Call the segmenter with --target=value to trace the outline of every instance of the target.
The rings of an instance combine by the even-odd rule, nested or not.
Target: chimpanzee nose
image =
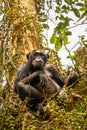
[[[38,57],[37,62],[41,63],[39,62],[42,62],[42,59],[39,59]]]

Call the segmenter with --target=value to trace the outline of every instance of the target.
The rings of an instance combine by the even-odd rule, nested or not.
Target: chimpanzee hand
[[[43,73],[45,72],[39,71],[40,84],[39,87],[40,85],[39,89],[41,90],[45,87],[47,86],[47,78],[45,74]]]

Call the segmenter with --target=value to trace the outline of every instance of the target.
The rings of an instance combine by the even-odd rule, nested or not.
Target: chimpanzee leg
[[[27,97],[29,97],[31,101],[33,99],[34,101],[35,99],[37,103],[39,103],[43,101],[44,99],[44,95],[43,97],[44,94],[35,88],[30,85],[26,84],[24,84],[24,83],[19,81],[17,85],[17,93],[18,93],[20,98],[22,99],[20,100],[23,100]]]

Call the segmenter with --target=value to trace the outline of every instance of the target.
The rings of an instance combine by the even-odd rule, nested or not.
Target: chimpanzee
[[[61,76],[57,70],[51,65],[48,65],[47,63],[47,59],[50,57],[44,51],[40,50],[35,50],[30,53],[26,55],[28,62],[23,63],[19,68],[17,74],[16,79],[15,77],[14,88],[16,93],[18,93],[21,100],[25,100],[26,97],[29,97],[29,101],[28,103],[30,107],[30,109],[36,110],[38,104],[43,102],[45,98],[45,95],[48,95],[53,94],[60,91],[60,89],[64,86],[65,82],[65,81]]]

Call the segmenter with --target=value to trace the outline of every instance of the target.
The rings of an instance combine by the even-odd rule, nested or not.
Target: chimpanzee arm
[[[19,98],[20,96],[21,100],[24,100],[26,97],[33,98],[34,101],[34,99],[37,100],[37,102],[41,102],[44,98],[43,95],[44,94],[32,86],[26,83],[23,83],[22,80],[27,76],[28,77],[27,63],[25,63],[21,65],[18,70],[16,78],[14,84],[14,89],[17,94],[19,94]],[[27,83],[27,80],[26,81]]]
[[[35,71],[37,72],[34,72],[28,76],[22,79],[21,82],[23,82],[25,84],[32,84],[33,82],[36,83],[36,84],[41,81],[38,81],[40,77],[40,73],[42,72],[38,71]],[[35,81],[36,81],[37,82],[35,82]]]
[[[23,82],[25,84],[29,84],[36,88],[40,90],[40,91],[44,89],[43,88],[47,86],[47,78],[45,74],[41,71],[38,71],[34,72],[20,81],[21,82]]]
[[[18,88],[17,90],[18,86],[18,82],[24,78],[27,77],[28,74],[26,69],[27,67],[27,63],[24,63],[20,65],[18,70],[16,76],[14,83],[14,89],[17,94],[17,92]]]
[[[53,68],[55,67],[51,65],[47,65],[46,68],[46,70],[50,73],[50,77],[54,80],[55,80],[56,83],[61,87],[63,87],[65,83],[65,79],[62,78],[60,74],[56,69],[57,68]]]
[[[39,80],[39,76],[41,72],[37,71],[32,73],[32,74],[29,75],[28,64],[27,63],[23,63],[19,68],[17,72],[17,77],[16,75],[15,83],[19,82],[19,81],[25,84],[32,84],[33,82],[35,83],[40,82],[37,80]],[[36,81],[37,82],[35,82],[35,81]]]

